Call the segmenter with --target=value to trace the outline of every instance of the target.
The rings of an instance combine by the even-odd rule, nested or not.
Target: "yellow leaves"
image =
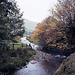
[[[50,30],[48,28],[47,30],[46,28],[45,35],[49,35]]]
[[[49,39],[48,38],[46,42],[47,44],[51,42],[53,40],[50,38]]]
[[[42,30],[44,27],[45,26],[43,22],[42,22],[38,24],[37,23],[36,29]]]
[[[37,34],[32,34],[31,36],[31,40],[35,43],[38,43]]]
[[[56,44],[48,44],[48,46],[52,47],[52,48],[56,47]]]
[[[68,38],[64,35],[63,38],[66,39]]]
[[[65,43],[57,43],[57,47],[62,50],[67,49],[69,49],[69,44],[67,43],[63,44]]]
[[[57,40],[57,39],[62,37],[62,34],[59,30],[58,32],[59,29],[57,25],[61,23],[52,17],[49,17],[42,22],[37,25],[36,28],[33,33],[31,37],[32,37],[33,40],[37,40],[37,42],[43,45],[48,44],[54,47],[55,46],[57,45],[55,44]],[[52,42],[54,44],[49,44]]]

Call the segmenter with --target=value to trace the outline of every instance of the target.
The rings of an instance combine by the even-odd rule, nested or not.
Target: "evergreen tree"
[[[9,0],[0,0],[0,39],[1,41],[5,40],[3,41],[7,40],[11,40],[15,37],[18,36],[22,36],[24,32],[24,27],[23,26],[24,22],[22,18],[22,12],[20,15],[20,10],[16,4],[16,2],[12,0],[7,1]]]
[[[20,15],[20,10],[16,4],[16,2],[12,0],[13,1],[9,0],[11,1],[5,0],[0,0],[0,44],[4,43],[9,40],[13,40],[13,38],[18,36],[22,36],[25,31],[23,26],[24,22],[22,18],[22,12]]]

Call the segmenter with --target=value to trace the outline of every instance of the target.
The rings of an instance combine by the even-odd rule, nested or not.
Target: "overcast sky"
[[[24,11],[24,16],[22,16],[26,19],[27,19],[31,20],[29,21],[40,22],[48,16],[50,15],[50,12],[48,10],[52,7],[53,7],[55,3],[56,5],[57,0],[15,0],[17,1],[17,5],[19,5],[19,7],[21,10],[21,12]]]

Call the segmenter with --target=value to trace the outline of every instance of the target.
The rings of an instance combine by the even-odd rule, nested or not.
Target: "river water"
[[[26,38],[27,37],[23,37],[22,39],[21,37],[21,42],[28,45],[31,45],[32,49],[37,50],[37,49],[39,46],[34,44],[34,43],[29,42]]]
[[[36,55],[34,55],[31,59],[31,60],[26,66],[19,70],[14,73],[13,75],[54,75],[55,71],[57,70],[60,65],[62,61],[65,57],[66,56],[54,55],[53,55],[43,52],[37,50],[38,47],[39,46],[29,42],[26,38],[27,37],[25,37],[21,39],[21,42],[28,45],[30,44],[35,51],[36,49]]]

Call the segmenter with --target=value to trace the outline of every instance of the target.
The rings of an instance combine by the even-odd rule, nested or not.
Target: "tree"
[[[18,9],[16,3],[14,1],[10,2],[11,1],[7,2],[9,1],[5,2],[7,1],[4,2],[3,0],[0,4],[0,39],[3,40],[11,40],[11,38],[17,36],[21,36],[24,32],[24,27],[23,26],[24,22],[22,18],[22,14],[19,13],[19,9],[20,11],[19,7]]]
[[[39,23],[36,27],[36,29],[33,33],[32,35],[32,39],[38,40],[36,41],[42,46],[44,46],[50,43],[51,43],[55,42],[58,36],[59,36],[59,32],[56,27],[56,26],[59,22],[55,19],[53,17],[50,17],[46,18],[43,22]]]
[[[74,48],[74,45],[68,42],[68,39],[65,31],[66,31],[64,26],[63,26],[63,23],[61,21],[58,21],[58,20],[52,17],[48,17],[48,18],[46,18],[44,21],[41,22],[41,23],[37,24],[36,29],[34,31],[32,35],[31,38],[33,41],[37,42],[39,44],[43,47],[43,51],[45,50],[47,53],[48,51],[53,51],[58,53],[62,52],[62,53],[66,54],[66,51],[68,52],[70,52],[70,49]],[[64,50],[66,50],[65,53],[64,53]],[[69,51],[67,51],[69,49]],[[71,40],[72,41],[72,39]]]
[[[52,51],[54,50],[56,51],[57,49],[57,52],[61,52],[65,54],[67,53],[65,52],[69,53],[74,52],[75,46],[75,1],[73,0],[58,0],[58,4],[56,5],[55,9],[52,9],[52,11],[53,17],[49,17],[47,18],[36,26],[36,28],[31,37],[33,41],[34,40],[35,41],[36,39],[36,43],[37,41],[39,45],[40,44],[43,48],[44,49],[47,51],[47,50],[51,50],[52,47]]]
[[[64,31],[62,31],[66,33],[65,34],[68,40],[68,43],[73,44],[75,44],[74,40],[75,42],[75,0],[61,0],[63,1],[59,0],[58,0],[58,4],[56,6],[56,11],[55,9],[54,14],[56,18],[64,23],[63,25],[64,27]]]
[[[58,0],[58,4],[56,5],[54,13],[53,13],[57,19],[62,21],[66,24],[72,24],[75,20],[75,1],[73,0]]]
[[[13,40],[14,37],[18,36],[22,36],[24,32],[25,31],[23,26],[24,22],[22,18],[22,12],[20,15],[20,10],[16,4],[16,2],[14,0],[10,1],[12,0],[7,1],[9,0],[0,0],[0,40],[2,41],[6,40],[4,41]]]

